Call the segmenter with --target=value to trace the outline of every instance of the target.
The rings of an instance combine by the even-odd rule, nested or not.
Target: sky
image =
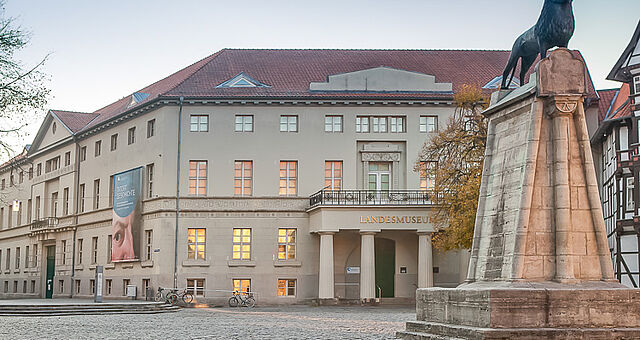
[[[92,112],[140,89],[223,48],[326,48],[373,49],[510,49],[517,36],[535,24],[544,0],[398,0],[394,1],[362,0],[285,1],[155,0],[98,1],[82,0],[5,0],[5,16],[16,18],[16,22],[32,33],[29,45],[17,55],[27,66],[37,64],[44,56],[49,56],[42,70],[49,75],[48,87],[52,90],[47,108],[75,111]],[[617,83],[605,79],[629,41],[638,22],[640,10],[640,0],[575,0],[576,32],[568,47],[582,51],[597,89],[620,87]],[[30,135],[21,143],[30,143],[38,129],[40,121],[29,126]]]

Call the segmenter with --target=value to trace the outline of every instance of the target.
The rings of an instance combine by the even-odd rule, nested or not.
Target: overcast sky
[[[285,1],[156,0],[152,1],[28,0],[6,0],[6,15],[16,17],[22,26],[32,32],[31,44],[18,56],[29,65],[36,63],[47,54],[51,54],[43,70],[50,76],[51,97],[48,108],[89,112],[94,111],[223,48],[360,48],[393,49],[510,49],[516,37],[535,24],[544,0],[429,0],[363,1],[359,0]],[[639,19],[640,0],[575,0],[576,31],[569,48],[582,50],[598,89],[620,86],[604,79],[629,41]],[[30,143],[40,124],[32,124],[33,135],[23,142]]]

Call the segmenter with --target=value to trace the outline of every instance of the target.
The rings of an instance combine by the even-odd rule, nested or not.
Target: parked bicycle
[[[255,306],[256,302],[252,292],[242,292],[234,291],[234,295],[230,298],[228,303],[230,307],[236,307],[240,306],[245,307],[252,308]]]
[[[168,303],[174,304],[180,299],[185,303],[191,303],[193,300],[193,295],[185,289],[179,291],[178,289],[158,287],[158,291],[155,297],[155,301],[164,301]]]

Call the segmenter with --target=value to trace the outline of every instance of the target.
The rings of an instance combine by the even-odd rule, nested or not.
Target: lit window
[[[390,117],[390,131],[393,133],[401,133],[405,132],[404,117]]]
[[[252,196],[252,161],[235,161],[234,168],[234,194],[238,196]]]
[[[434,189],[435,183],[435,178],[434,171],[436,162],[421,161],[419,165],[420,186],[420,190],[430,190]]]
[[[204,284],[205,280],[203,279],[187,279],[187,283],[186,286],[187,292],[195,296],[204,296]]]
[[[282,196],[295,196],[297,193],[297,161],[280,161],[280,185],[279,194]]]
[[[296,228],[280,228],[278,231],[278,260],[291,260],[296,258]]]
[[[299,117],[292,115],[282,115],[280,119],[280,132],[297,132],[298,130],[298,123],[297,118]]]
[[[369,132],[369,117],[356,117],[356,132],[362,133],[366,133]]]
[[[128,145],[135,143],[135,132],[136,128],[134,127],[132,127],[128,129]]]
[[[278,282],[278,296],[289,296],[294,297],[296,293],[296,280],[294,279],[279,279]]]
[[[253,116],[251,115],[236,115],[235,120],[235,131],[238,132],[252,132],[253,130]]]
[[[343,117],[341,116],[332,115],[329,115],[325,116],[325,132],[342,132],[342,121]]]
[[[202,228],[188,228],[188,259],[192,259],[205,260],[205,255],[206,247],[205,249],[206,239],[206,229]]]
[[[209,124],[208,115],[191,115],[190,120],[190,131],[193,132],[207,132]]]
[[[236,292],[240,292],[247,293],[251,292],[251,280],[249,279],[234,279],[232,280],[233,284],[233,291]]]
[[[155,134],[155,119],[154,119],[147,121],[147,138],[153,137]]]
[[[420,118],[419,131],[424,133],[437,131],[437,116],[420,116]]]
[[[189,161],[190,168],[189,175],[189,194],[199,196],[206,195],[207,179],[207,161]]]
[[[324,185],[325,189],[334,190],[341,190],[342,186],[342,161],[325,161],[325,181]]]
[[[251,260],[251,228],[233,228],[233,251],[232,258],[235,260]]]
[[[387,121],[386,117],[372,117],[372,131],[377,133],[378,132],[382,133],[387,132]]]

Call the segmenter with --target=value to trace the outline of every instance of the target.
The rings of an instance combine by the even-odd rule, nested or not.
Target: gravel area
[[[258,307],[253,309],[239,308],[187,308],[175,313],[143,315],[98,315],[47,317],[0,317],[0,339],[204,339],[378,339],[393,339],[396,331],[403,330],[406,321],[415,319],[415,309],[411,307],[328,307],[288,306],[286,307]]]

